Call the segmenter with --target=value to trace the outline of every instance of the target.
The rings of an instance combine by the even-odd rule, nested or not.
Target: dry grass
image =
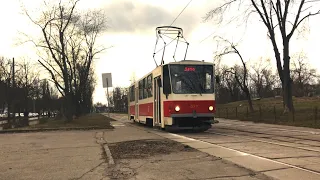
[[[217,117],[221,117],[231,119],[249,120],[249,121],[269,123],[276,124],[281,124],[297,126],[303,126],[316,128],[320,128],[320,111],[319,113],[320,105],[320,98],[316,97],[305,97],[301,98],[293,98],[295,110],[295,113],[284,113],[282,102],[282,98],[269,98],[258,100],[253,101],[254,108],[254,112],[248,112],[248,105],[247,101],[242,101],[234,102],[226,104],[221,104],[217,105]]]
[[[111,124],[110,126],[110,121],[114,121],[114,120],[108,117],[104,116],[100,114],[95,113],[93,114],[85,115],[73,120],[72,122],[67,123],[62,119],[54,119],[52,118],[42,119],[39,124],[30,126],[29,128],[88,128],[93,127],[112,128]]]

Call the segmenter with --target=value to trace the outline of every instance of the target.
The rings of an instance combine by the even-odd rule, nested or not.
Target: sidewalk
[[[199,151],[188,146],[165,138],[150,131],[152,129],[119,120],[111,123],[116,129],[104,132],[104,138],[107,142],[107,152],[109,149],[111,153],[105,152],[109,160],[112,159],[113,165],[109,165],[107,172],[108,177],[112,179],[137,179],[141,180],[156,179],[176,180],[195,179],[227,179],[246,180],[269,179],[266,176],[241,167],[221,159]]]

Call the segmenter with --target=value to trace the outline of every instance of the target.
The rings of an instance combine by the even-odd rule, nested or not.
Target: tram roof
[[[170,62],[166,64],[201,64],[212,65],[214,64],[210,62],[206,62],[203,60],[183,60],[175,62]]]

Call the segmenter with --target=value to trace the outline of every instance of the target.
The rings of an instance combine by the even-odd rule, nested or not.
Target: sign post
[[[109,97],[108,84],[108,78],[106,78],[107,88],[106,86],[107,91],[107,95],[108,109],[108,117],[110,117],[110,102]]]
[[[110,117],[110,105],[109,92],[108,88],[111,87],[112,87],[112,78],[111,73],[104,73],[103,72],[102,77],[103,88],[106,88],[107,90],[107,95],[108,111],[108,117]]]

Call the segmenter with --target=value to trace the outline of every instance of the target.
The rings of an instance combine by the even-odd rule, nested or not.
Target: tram
[[[190,129],[198,131],[205,131],[211,128],[213,122],[216,109],[215,100],[215,84],[216,80],[214,70],[215,68],[213,63],[194,60],[184,60],[174,62],[164,63],[163,62],[150,72],[131,84],[128,89],[128,118],[136,122],[145,124],[148,126],[158,127],[167,131],[172,131]],[[175,30],[181,31],[183,30],[173,26]],[[157,30],[169,27],[158,27]]]

